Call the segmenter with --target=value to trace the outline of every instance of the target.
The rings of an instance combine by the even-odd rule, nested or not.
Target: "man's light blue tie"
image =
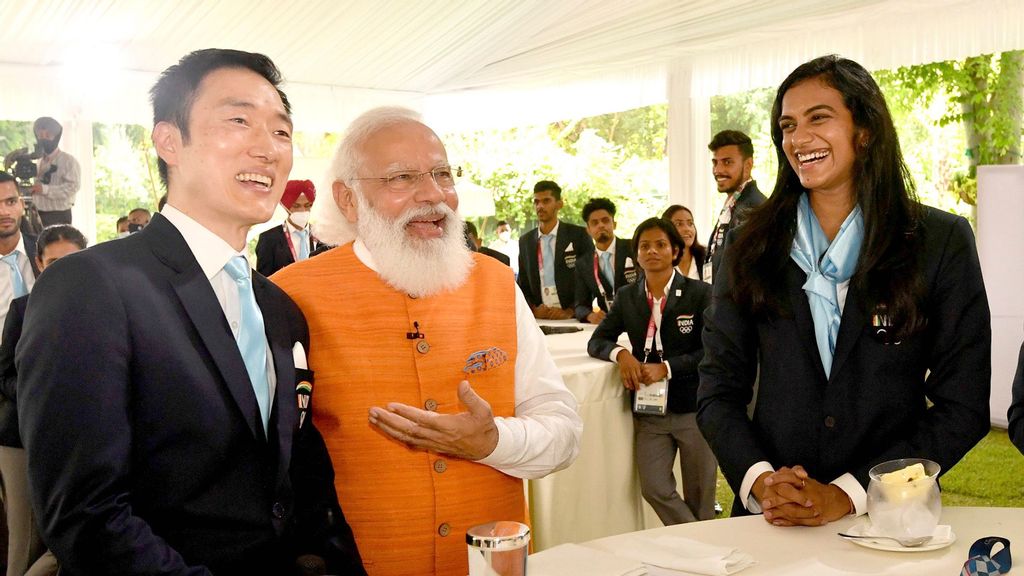
[[[258,404],[265,432],[268,427],[270,408],[269,382],[267,370],[267,342],[263,317],[254,297],[248,261],[242,256],[235,256],[223,267],[235,281],[238,289],[240,308],[240,326],[236,340],[247,370]]]
[[[603,276],[610,286],[614,289],[614,274],[613,274],[611,258],[612,254],[607,251],[600,254],[600,268]]]
[[[554,272],[555,268],[554,255],[556,238],[554,234],[541,235],[541,247],[544,267],[541,271],[542,284],[548,286],[554,287],[556,285]]]
[[[305,228],[299,231],[300,241],[300,245],[298,251],[298,260],[301,261],[309,258],[309,235],[310,233],[308,228]]]
[[[11,283],[14,297],[17,298],[26,295],[28,292],[26,284],[17,260],[17,256],[19,252],[16,250],[1,258],[11,269]]]

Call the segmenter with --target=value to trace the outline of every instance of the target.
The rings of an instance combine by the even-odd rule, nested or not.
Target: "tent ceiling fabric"
[[[747,43],[749,30],[794,29],[802,22],[831,17],[854,21],[893,0],[732,0],[710,1],[644,0],[452,0],[431,2],[350,0],[302,0],[286,2],[263,0],[6,0],[0,4],[0,21],[5,23],[0,41],[0,62],[45,67],[61,66],[98,46],[118,55],[122,69],[157,73],[191,50],[215,46],[265,52],[280,66],[289,82],[432,94],[450,91],[514,85],[549,84],[669,61],[675,58]]]

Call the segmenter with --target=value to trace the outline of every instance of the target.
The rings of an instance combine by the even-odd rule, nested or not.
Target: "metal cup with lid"
[[[530,530],[526,525],[513,521],[497,521],[471,527],[466,534],[469,558],[469,576],[525,576]]]

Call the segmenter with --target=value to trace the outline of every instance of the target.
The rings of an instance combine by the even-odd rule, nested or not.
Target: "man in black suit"
[[[721,211],[709,239],[706,259],[702,276],[703,280],[713,284],[715,275],[719,272],[723,248],[728,232],[741,224],[747,212],[763,203],[766,198],[759,190],[755,181],[751,179],[753,159],[753,148],[751,140],[746,134],[733,130],[725,130],[716,134],[707,147],[712,153],[712,169],[718,191],[727,195]]]
[[[1007,413],[1008,421],[1008,430],[1010,439],[1022,454],[1024,454],[1024,344],[1022,344],[1018,359],[1018,363],[1012,386],[1012,401]]]
[[[615,221],[616,207],[608,198],[594,198],[587,202],[582,209],[582,216],[588,233],[596,245],[596,249],[590,261],[581,263],[576,268],[576,318],[581,322],[597,324],[604,319],[619,288],[637,281],[638,269],[634,261],[630,240],[617,238],[614,233],[616,225]],[[596,300],[599,308],[595,310],[591,304]]]
[[[285,223],[265,231],[259,235],[255,251],[257,259],[257,271],[268,277],[287,265],[304,260],[313,255],[319,244],[311,233],[309,225],[309,214],[316,196],[314,184],[308,180],[292,180],[287,183],[280,203],[288,212],[288,217]]]
[[[563,205],[561,198],[561,188],[554,181],[538,181],[534,188],[534,208],[540,225],[520,236],[519,271],[517,281],[536,318],[541,319],[569,319],[575,315],[576,281],[575,269],[578,262],[587,262],[592,252],[592,244],[584,228],[558,220],[558,213]]]
[[[309,334],[304,318],[289,297],[259,274],[251,275],[244,254],[249,226],[269,218],[282,193],[292,164],[290,108],[276,66],[264,55],[215,49],[193,52],[163,73],[151,92],[154,108],[153,142],[169,201],[142,232],[60,259],[34,289],[17,353],[19,415],[40,529],[66,574],[292,574],[301,563],[304,573],[364,573],[333,488],[333,473],[319,433],[300,412],[296,387],[312,377],[304,368]]]
[[[22,232],[25,208],[13,176],[5,171],[0,171],[0,257],[4,265],[0,266],[0,324],[4,319],[12,300],[28,293],[32,288],[39,271],[36,265],[34,257],[36,250],[36,236]]]
[[[511,266],[511,260],[508,256],[496,250],[483,246],[476,227],[472,222],[465,220],[465,233],[468,247],[472,250],[491,257],[501,262],[507,266]]]

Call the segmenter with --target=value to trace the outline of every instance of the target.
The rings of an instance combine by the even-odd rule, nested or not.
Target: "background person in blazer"
[[[259,235],[255,251],[257,260],[257,271],[268,277],[289,264],[309,258],[319,245],[312,235],[308,223],[310,211],[316,196],[315,187],[310,180],[292,180],[287,183],[281,202],[290,215],[281,226],[276,226],[263,232]]]
[[[618,362],[624,387],[635,391],[640,384],[650,384],[668,377],[668,405],[666,415],[634,414],[636,453],[643,496],[666,525],[713,518],[717,466],[712,451],[697,426],[695,415],[698,380],[697,366],[703,356],[701,337],[703,312],[710,302],[710,286],[674,272],[685,245],[672,225],[661,218],[651,218],[640,224],[633,237],[637,260],[644,271],[644,279],[621,289],[610,312],[595,330],[588,344],[588,352],[592,357]],[[673,470],[677,450],[680,456],[685,497],[678,496]],[[651,338],[652,346],[647,345],[653,310],[660,311],[660,339]],[[617,340],[624,330],[629,336],[632,352],[617,345]]]
[[[605,198],[595,198],[587,202],[582,209],[582,217],[587,226],[587,233],[593,239],[596,249],[589,261],[579,262],[576,268],[576,318],[581,322],[597,324],[605,317],[618,289],[637,280],[639,268],[635,265],[634,254],[629,240],[617,238],[614,233],[616,225],[614,218],[616,211],[615,204]],[[594,311],[592,303],[597,300],[599,309]],[[597,286],[601,281],[601,289]]]
[[[705,354],[698,397],[698,419],[736,496],[733,514],[764,511],[765,520],[777,525],[819,525],[865,510],[869,468],[884,461],[910,457],[928,458],[948,471],[988,432],[991,365],[990,313],[971,227],[965,219],[915,203],[887,105],[871,75],[857,63],[828,55],[800,65],[779,87],[772,112],[772,136],[781,162],[775,190],[764,206],[753,212],[728,247],[704,329]],[[756,378],[759,384],[752,419],[746,414]]]
[[[11,301],[15,298],[26,294],[30,291],[39,272],[34,257],[36,253],[36,236],[26,233],[27,227],[24,217],[25,209],[14,178],[10,173],[0,170],[0,254],[4,259],[0,271],[0,323],[4,319]]]
[[[662,218],[672,223],[685,243],[685,249],[676,269],[682,274],[693,279],[703,280],[703,268],[706,261],[707,248],[700,244],[692,212],[684,206],[678,204],[669,206],[662,215]]]
[[[39,534],[29,500],[29,490],[26,456],[18,429],[17,406],[17,374],[14,363],[15,349],[21,334],[29,295],[13,299],[3,326],[3,339],[0,345],[0,471],[2,495],[8,531],[7,562],[7,573],[41,576],[57,573],[56,559],[47,550]],[[53,225],[42,230],[37,241],[37,252],[34,257],[40,272],[61,257],[85,249],[87,242],[82,233],[69,225]]]
[[[194,51],[163,73],[151,92],[154,108],[153,140],[169,202],[142,232],[64,258],[49,269],[31,298],[17,355],[19,414],[39,527],[66,574],[290,574],[300,554],[319,555],[321,572],[362,574],[355,546],[333,492],[333,473],[321,439],[307,418],[301,426],[295,379],[308,347],[308,330],[299,309],[282,291],[258,274],[251,276],[243,255],[248,227],[269,218],[282,192],[292,163],[290,110],[275,66],[266,56],[231,50]]]
[[[1022,344],[1020,352],[1016,371],[1012,386],[1012,401],[1008,411],[1008,430],[1010,439],[1022,454],[1024,454],[1024,344]]]
[[[563,206],[560,187],[554,181],[538,181],[534,188],[534,208],[540,225],[522,235],[520,239],[518,283],[537,319],[568,319],[573,317],[576,297],[575,284],[576,280],[575,269],[579,262],[586,262],[593,249],[592,244],[584,228],[558,220],[558,213]],[[541,237],[545,236],[544,243],[550,242],[547,235],[553,235],[553,257],[545,259],[542,255],[546,249],[541,242]],[[543,259],[543,270],[539,265]]]
[[[751,140],[746,134],[733,130],[725,130],[716,134],[708,146],[712,154],[712,169],[718,191],[727,195],[709,239],[705,268],[702,274],[702,279],[710,283],[714,283],[714,274],[718,273],[724,243],[729,232],[741,224],[749,212],[764,202],[766,198],[759,190],[755,181],[751,179],[753,160],[753,148]]]

